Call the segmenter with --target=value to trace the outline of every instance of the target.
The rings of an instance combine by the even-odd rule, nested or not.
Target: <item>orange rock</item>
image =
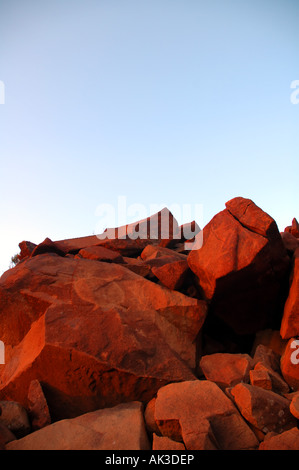
[[[288,339],[292,337],[299,336],[299,248],[297,248],[294,254],[293,261],[293,268],[291,278],[291,284],[288,297],[285,304],[283,316],[281,325],[280,333],[283,339]]]
[[[159,429],[155,420],[155,407],[156,399],[155,397],[151,400],[150,400],[145,409],[144,416],[146,427],[149,433],[152,434],[160,435],[160,433]]]
[[[262,369],[258,370],[254,369],[255,370],[250,370],[250,381],[251,385],[255,386],[260,387],[266,390],[271,390],[272,388],[272,384],[271,379],[267,371],[267,370]]]
[[[249,382],[249,371],[252,366],[252,359],[249,355],[245,354],[216,353],[209,355],[203,356],[200,361],[200,367],[206,379],[214,382],[222,389],[233,386],[242,381]]]
[[[27,400],[28,402],[27,408],[29,417],[31,422],[31,426],[33,431],[40,429],[50,424],[51,424],[51,419],[48,406],[40,383],[38,380],[32,380],[29,387]]]
[[[18,256],[18,257],[20,261],[25,258],[30,256],[33,251],[37,245],[31,242],[27,241],[23,241],[19,243],[20,253]]]
[[[183,442],[187,450],[218,449],[226,450],[255,448],[258,444],[256,437],[239,414],[232,402],[216,384],[207,380],[198,380],[178,383],[173,383],[159,389],[155,406],[155,418],[162,435],[174,440]]]
[[[259,447],[259,450],[299,450],[299,430],[297,427],[293,427],[293,428],[277,435],[270,437],[262,442]]]
[[[197,276],[201,287],[207,299],[211,300],[210,314],[218,317],[239,335],[252,334],[260,330],[270,327],[272,323],[280,317],[284,294],[282,285],[288,273],[290,261],[285,249],[275,221],[250,201],[237,198],[227,203],[227,209],[217,214],[203,229],[203,246],[199,249],[193,249],[188,256],[188,263],[191,269]]]
[[[159,267],[153,267],[152,270],[153,274],[160,280],[163,285],[172,290],[179,290],[182,286],[187,275],[189,270],[189,266],[188,265],[187,260],[180,260],[171,262]]]
[[[187,260],[187,256],[183,254],[178,253],[173,250],[159,246],[153,245],[147,245],[142,252],[140,256],[142,260],[148,261],[162,257],[169,257],[173,258],[177,260]]]
[[[299,420],[299,392],[295,394],[295,395],[292,399],[290,406],[290,410],[294,417],[298,420]]]
[[[101,246],[94,246],[90,247],[84,248],[80,250],[77,256],[84,258],[93,260],[109,262],[118,263],[123,263],[124,261],[122,256],[118,253],[112,250],[110,250]]]
[[[253,425],[265,433],[272,431],[280,433],[291,428],[296,425],[295,421],[289,410],[289,400],[269,390],[265,390],[259,387],[253,386],[248,384],[240,383],[231,390],[231,393],[234,397],[235,402],[244,418]]]
[[[144,425],[143,414],[143,407],[141,403],[136,402],[117,405],[112,408],[100,410],[85,414],[73,419],[62,420],[41,429],[30,434],[24,438],[11,442],[5,446],[7,450],[115,450],[151,450]]]
[[[299,390],[299,340],[295,338],[291,338],[288,342],[283,355],[282,355],[280,363],[282,376],[288,385],[295,391]]]
[[[271,381],[271,387],[273,391],[281,394],[285,394],[289,392],[289,387],[287,383],[286,383],[278,372],[276,372],[262,362],[257,362],[254,369],[256,371],[263,371],[267,373]]]
[[[153,434],[153,440],[152,449],[155,450],[177,450],[182,451],[186,450],[185,446],[181,442],[177,442],[173,440],[163,436],[159,436],[155,434]]]
[[[53,254],[43,254],[25,261],[1,279],[1,285],[14,301],[12,305],[19,314],[12,318],[10,309],[2,311],[2,333],[14,346],[7,356],[7,363],[1,367],[3,371],[0,378],[0,394],[5,399],[16,400],[25,405],[30,382],[35,379],[40,380],[53,420],[76,416],[81,413],[127,401],[138,400],[149,401],[160,387],[172,381],[189,380],[195,379],[192,370],[196,367],[197,338],[208,309],[205,303],[157,285],[137,275],[120,265],[83,259],[63,258]],[[28,295],[34,299],[47,298],[47,306],[40,309],[38,302],[33,310],[27,309],[27,328],[20,315],[20,307],[27,304]],[[20,343],[22,333],[24,337]]]
[[[63,257],[66,253],[63,248],[64,247],[60,246],[58,242],[53,242],[50,238],[46,238],[43,242],[37,245],[33,250],[31,254],[31,257],[46,253],[55,253]]]

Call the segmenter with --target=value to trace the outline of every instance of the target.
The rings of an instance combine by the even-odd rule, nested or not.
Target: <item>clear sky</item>
[[[48,237],[54,240],[89,235],[100,232],[99,205],[108,203],[117,208],[120,195],[128,205],[141,204],[150,212],[150,206],[202,205],[203,211],[199,226],[203,226],[235,196],[248,197],[275,219],[281,231],[299,214],[298,178],[299,171],[299,105],[291,103],[291,83],[299,78],[299,0],[0,0],[0,84],[5,92],[5,101],[0,106],[0,274],[8,268],[11,256],[19,252],[18,243],[23,240],[39,243]],[[179,223],[188,222],[181,218],[174,211]],[[127,223],[139,219],[132,214]]]

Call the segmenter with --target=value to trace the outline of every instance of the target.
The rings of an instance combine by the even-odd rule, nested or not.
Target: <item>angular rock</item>
[[[259,446],[259,450],[299,450],[299,430],[297,427],[293,427],[293,428],[284,432],[280,434],[276,435],[264,440]]]
[[[53,242],[50,238],[46,238],[43,242],[37,245],[34,249],[31,254],[31,257],[46,253],[54,253],[60,256],[64,256],[66,253],[63,248],[64,247],[60,246],[58,242]]]
[[[186,449],[183,443],[172,440],[167,437],[160,436],[155,434],[153,434],[153,439],[152,450],[172,450],[185,451]]]
[[[5,446],[7,450],[120,450],[150,450],[150,446],[148,440],[143,419],[142,404],[138,402],[122,404],[112,408],[100,410],[85,414],[73,419],[59,421],[38,431],[32,433],[20,440],[11,442]]]
[[[295,394],[295,395],[292,399],[290,406],[290,410],[293,416],[298,420],[299,420],[299,392]]]
[[[40,429],[52,423],[49,410],[40,382],[37,380],[32,380],[29,387],[27,401],[28,401],[27,410],[31,425],[33,431]]]
[[[188,265],[187,260],[178,260],[180,261],[175,261],[164,265],[159,267],[153,267],[152,270],[153,274],[158,278],[163,285],[172,290],[179,290],[182,286],[187,276],[189,269]]]
[[[271,391],[247,384],[239,383],[230,391],[234,398],[235,402],[244,418],[257,428],[265,433],[272,431],[280,433],[291,428],[296,425],[295,421],[289,410],[289,401],[285,398]]]
[[[283,339],[288,339],[292,337],[299,336],[299,249],[298,247],[294,254],[293,261],[293,269],[291,277],[291,284],[288,297],[285,304],[283,316],[281,324],[280,333]]]
[[[207,380],[197,380],[168,385],[159,389],[155,405],[155,418],[162,435],[174,440],[183,442],[187,450],[215,449],[219,448],[225,450],[255,448],[258,444],[256,437],[239,414],[232,402],[216,384]]]
[[[161,435],[160,432],[159,428],[155,420],[155,408],[156,398],[154,397],[153,399],[149,401],[145,408],[144,417],[147,431],[151,434]]]
[[[282,340],[279,331],[270,329],[264,330],[257,333],[255,339],[254,344],[252,348],[251,355],[253,358],[254,363],[263,362],[266,366],[270,367],[275,371],[280,371],[280,358],[284,351],[286,346],[287,342],[286,340]]]
[[[272,217],[260,209],[252,200],[240,197],[235,198],[230,200],[225,205],[228,210],[239,222],[241,224],[249,230],[266,238],[273,239],[278,238],[279,240],[280,236],[276,223]]]
[[[255,371],[262,371],[266,372],[269,376],[271,381],[271,388],[274,392],[282,394],[288,393],[289,391],[289,387],[287,383],[286,383],[278,372],[276,372],[262,362],[257,362],[254,368]]]
[[[31,431],[31,428],[26,409],[18,403],[13,401],[0,401],[0,423],[7,427],[17,438],[23,437]]]
[[[252,367],[252,358],[247,354],[216,353],[209,355],[203,356],[200,361],[200,367],[206,379],[216,383],[221,389],[233,386],[242,381],[247,382],[249,381],[249,372]]]
[[[84,248],[80,250],[77,256],[87,259],[115,263],[123,263],[124,261],[122,256],[118,253],[112,250],[110,250],[101,246],[94,246],[90,247]]]
[[[206,315],[207,309],[205,303],[159,286],[129,271],[121,265],[82,259],[62,258],[54,254],[45,254],[25,261],[11,271],[12,280],[9,275],[1,279],[2,284],[14,299],[14,305],[20,314],[15,288],[21,297],[25,290],[34,298],[46,297],[48,302],[47,308],[28,310],[28,332],[22,341],[18,343],[20,333],[26,334],[23,320],[17,315],[12,319],[5,310],[1,312],[3,332],[15,346],[11,351],[0,378],[0,394],[5,399],[13,399],[25,405],[30,381],[36,378],[43,384],[43,389],[53,420],[71,417],[96,409],[136,400],[149,401],[161,386],[172,381],[191,380],[195,378],[191,369],[196,367],[197,337]]]
[[[275,221],[250,201],[239,197],[226,203],[227,209],[217,214],[203,229],[203,246],[198,250],[195,246],[188,256],[188,263],[191,269],[197,276],[201,287],[207,299],[211,301],[210,315],[218,317],[239,335],[252,334],[269,327],[280,318],[285,293],[284,286],[290,262],[277,227]]]
[[[124,262],[123,266],[128,269],[137,274],[143,277],[148,277],[151,273],[151,266],[140,259],[131,258],[127,257],[123,257]]]
[[[257,387],[260,387],[266,390],[271,390],[272,388],[272,384],[271,379],[267,371],[267,370],[262,369],[258,370],[254,369],[255,370],[250,370],[249,375],[250,373],[250,384]]]
[[[23,241],[19,243],[20,253],[18,256],[18,257],[20,261],[25,258],[30,256],[33,251],[37,245],[29,241]]]
[[[187,256],[183,254],[178,253],[173,250],[159,246],[153,245],[147,245],[144,249],[140,255],[141,259],[147,261],[155,259],[162,257],[167,257],[174,258],[174,260],[187,260]]]
[[[178,236],[178,224],[172,213],[167,208],[163,208],[162,210],[146,218],[130,224],[115,228],[107,228],[102,235],[97,236],[102,238],[106,237],[111,238],[128,238],[133,240],[140,239],[148,239],[160,241],[164,239],[175,238]]]
[[[299,391],[299,340],[295,338],[291,338],[288,342],[283,355],[282,355],[280,363],[281,371],[283,377],[287,384],[295,391]]]

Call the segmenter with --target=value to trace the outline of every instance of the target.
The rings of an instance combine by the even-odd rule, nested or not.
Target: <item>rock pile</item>
[[[0,278],[0,340],[5,344],[5,364],[0,366],[0,448],[5,449],[199,450],[280,449],[299,449],[299,226],[295,218],[282,234],[273,219],[250,200],[238,197],[226,203],[226,208],[215,216],[201,231],[195,221],[180,227],[167,208],[137,224],[106,230],[102,235],[55,241],[47,239],[38,245],[25,241],[20,243],[19,263]]]

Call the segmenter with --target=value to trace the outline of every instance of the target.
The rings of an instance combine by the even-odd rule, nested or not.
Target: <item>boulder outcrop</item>
[[[281,234],[274,219],[249,199],[238,197],[226,202],[226,208],[214,216],[201,232],[196,220],[180,226],[169,210],[165,208],[153,215],[129,225],[105,230],[102,234],[56,241],[47,238],[37,245],[28,241],[20,242],[19,263],[0,277],[0,340],[5,349],[5,364],[0,364],[0,449],[13,450],[38,449],[165,450],[185,451],[202,450],[298,449],[299,404],[299,282],[298,223],[296,219]]]

